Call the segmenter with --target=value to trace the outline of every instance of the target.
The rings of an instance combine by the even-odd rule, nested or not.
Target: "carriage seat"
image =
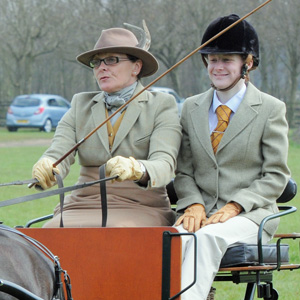
[[[233,246],[229,248],[222,259],[220,267],[222,268],[235,266],[252,265],[257,265],[261,263],[258,251],[258,244],[239,244]],[[266,245],[262,245],[262,258],[264,258],[263,263],[268,264],[277,264],[278,260],[282,263],[289,263],[289,245],[285,244],[280,244],[280,259],[277,255],[277,248],[276,244],[268,244]],[[281,196],[277,199],[277,203],[285,203],[293,199],[297,192],[297,186],[294,180],[290,179],[284,191]],[[170,201],[174,208],[178,199],[174,187],[172,180],[167,186],[167,190]]]
[[[289,262],[289,244],[280,244],[280,257],[277,256],[278,251],[278,246],[274,244],[261,245],[262,254],[260,258],[257,244],[239,244],[228,249],[223,258],[221,262],[221,268],[227,267],[247,265],[274,264],[285,264]],[[284,191],[281,196],[277,199],[277,203],[285,203],[293,199],[297,192],[297,186],[294,180],[290,179]],[[262,237],[258,236],[258,240]]]
[[[276,270],[292,270],[300,268],[300,264],[289,264],[289,245],[280,243],[284,239],[300,239],[300,233],[274,235],[277,240],[276,244],[272,244],[262,245],[262,233],[266,222],[272,219],[280,217],[296,211],[294,206],[278,206],[279,212],[265,218],[259,226],[257,244],[238,244],[228,248],[221,262],[219,271],[214,280],[215,281],[231,281],[236,284],[243,283],[247,283],[245,295],[245,300],[250,300],[254,299],[254,292],[257,287],[258,298],[271,299],[278,299],[278,292],[273,288],[272,281],[272,273]],[[278,204],[287,202],[294,198],[297,192],[297,186],[294,180],[290,179],[283,193],[277,200]],[[176,207],[177,198],[175,190],[172,182],[170,182],[167,187],[168,194],[173,208]]]
[[[239,244],[232,247],[228,248],[221,262],[220,268],[224,268],[236,266],[254,266],[259,264],[258,248],[257,244]],[[264,259],[264,264],[277,264],[277,244],[268,244],[262,246],[262,251]],[[289,262],[289,244],[280,244],[280,263],[285,264]]]

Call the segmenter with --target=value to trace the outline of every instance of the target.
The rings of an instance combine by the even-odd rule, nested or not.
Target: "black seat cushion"
[[[256,244],[240,244],[235,246],[228,248],[221,262],[220,268],[228,267],[248,265],[258,265],[258,248]],[[269,244],[267,245],[263,245],[263,262],[266,264],[277,264],[277,253],[276,244]],[[289,245],[285,244],[280,244],[281,259],[281,263],[289,263]]]

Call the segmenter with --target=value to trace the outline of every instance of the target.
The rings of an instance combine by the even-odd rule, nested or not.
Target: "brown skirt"
[[[136,227],[159,226],[172,226],[175,220],[175,213],[172,211],[165,187],[149,189],[148,190],[140,188],[137,184],[131,181],[125,181],[123,182],[106,182],[108,212],[107,223],[107,227]],[[65,197],[65,201],[63,211],[63,219],[64,227],[102,227],[102,217],[100,193],[100,184],[74,191]],[[79,183],[95,180],[99,178],[97,167],[82,167],[80,172]],[[58,204],[54,211],[54,217],[43,226],[45,227],[59,227],[61,216],[60,207]]]

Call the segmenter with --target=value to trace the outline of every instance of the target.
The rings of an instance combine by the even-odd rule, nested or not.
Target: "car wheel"
[[[43,131],[47,132],[51,132],[52,128],[52,123],[50,119],[47,119],[43,127],[42,128]]]
[[[8,131],[11,132],[15,132],[19,129],[16,127],[7,127]]]
[[[7,127],[7,130],[11,132],[17,131],[18,129],[18,127]]]

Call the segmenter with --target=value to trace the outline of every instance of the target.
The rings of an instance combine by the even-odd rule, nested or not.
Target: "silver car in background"
[[[46,94],[32,94],[28,95],[22,95],[15,97],[8,109],[6,117],[6,126],[9,131],[16,131],[20,128],[38,128],[42,131],[51,132],[52,128],[55,128],[62,117],[66,113],[70,107],[70,102],[58,95]]]

